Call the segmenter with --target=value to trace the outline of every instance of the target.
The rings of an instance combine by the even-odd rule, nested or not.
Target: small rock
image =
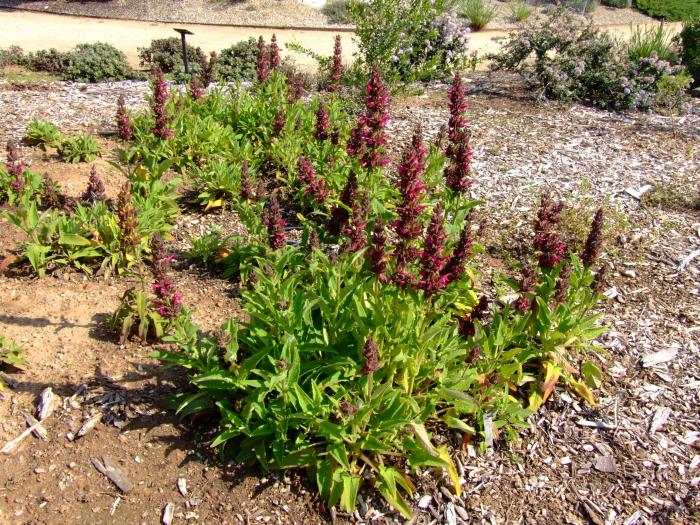
[[[599,471],[607,473],[616,473],[616,465],[613,456],[597,456],[594,464],[594,468]]]

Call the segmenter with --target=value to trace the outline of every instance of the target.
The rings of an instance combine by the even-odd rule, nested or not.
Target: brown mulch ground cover
[[[473,77],[471,101],[474,197],[485,199],[483,245],[501,268],[508,268],[502,247],[518,253],[529,247],[532,213],[540,192],[547,188],[571,203],[566,226],[573,232],[585,225],[597,206],[608,208],[608,240],[603,260],[610,270],[606,288],[611,299],[602,305],[609,330],[597,341],[605,351],[595,358],[605,374],[595,408],[588,407],[564,389],[557,390],[518,442],[500,443],[490,450],[455,445],[465,489],[462,498],[451,497],[442,479],[418,479],[415,523],[554,524],[692,524],[700,522],[699,492],[700,482],[700,257],[687,259],[700,249],[700,213],[667,196],[700,193],[700,112],[679,116],[606,112],[586,107],[535,103],[511,76]],[[120,346],[103,323],[131,282],[126,278],[89,277],[68,271],[38,280],[19,267],[0,277],[0,332],[26,347],[29,366],[23,373],[8,373],[12,383],[0,399],[0,446],[26,429],[22,412],[34,413],[39,393],[50,385],[62,403],[46,421],[47,441],[30,436],[10,455],[0,455],[0,524],[159,523],[166,504],[174,505],[175,524],[326,523],[313,487],[301,475],[267,475],[220,461],[207,445],[209,421],[177,421],[167,404],[169,396],[185,387],[182,371],[164,369],[147,356],[153,349],[131,342]],[[123,92],[132,106],[143,105],[146,84],[129,82],[92,86],[86,92],[74,85],[55,83],[47,88],[0,82],[0,106],[12,109],[0,125],[0,142],[19,138],[32,116],[49,119],[65,130],[88,130],[99,134],[105,157],[95,163],[110,193],[121,183],[120,173],[106,163],[117,145],[111,136],[115,97]],[[182,263],[173,276],[197,322],[210,331],[227,318],[240,315],[237,284]],[[406,143],[415,124],[421,123],[429,140],[447,119],[445,86],[435,86],[424,95],[394,99],[389,127],[394,154]],[[22,153],[36,171],[50,173],[72,196],[81,194],[91,166],[62,164],[53,153],[23,147]],[[236,216],[228,212],[205,214],[186,207],[177,222],[172,249],[185,249],[191,236],[214,224],[236,229]],[[360,500],[356,517],[338,516],[337,522],[392,523],[399,519],[368,492]],[[135,485],[127,495],[121,494],[92,465],[91,458],[110,457]],[[21,237],[0,217],[0,258],[12,253]],[[82,438],[71,440],[84,421],[99,412],[103,415],[93,430]],[[633,195],[647,184],[654,187],[640,200]],[[186,491],[178,490],[178,479],[186,479]],[[484,286],[490,278],[483,257]]]

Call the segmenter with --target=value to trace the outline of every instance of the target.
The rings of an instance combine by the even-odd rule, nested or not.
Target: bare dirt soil
[[[605,373],[596,408],[587,407],[568,392],[558,389],[520,440],[484,451],[462,446],[454,434],[442,436],[455,447],[464,480],[463,498],[448,496],[440,476],[419,479],[417,498],[429,496],[427,509],[417,508],[416,524],[449,523],[445,516],[458,510],[454,523],[515,524],[695,524],[699,522],[700,446],[700,257],[679,268],[685,256],[700,248],[700,212],[660,199],[662,206],[649,206],[625,192],[649,182],[661,189],[675,187],[688,194],[700,192],[700,113],[669,117],[640,114],[613,114],[581,106],[536,104],[512,77],[477,77],[472,83],[471,109],[474,152],[474,197],[485,199],[483,245],[503,270],[509,266],[499,253],[502,245],[515,252],[528,249],[533,206],[545,187],[576,204],[567,221],[570,229],[585,227],[592,211],[601,204],[608,206],[608,240],[603,262],[611,270],[607,285],[612,299],[603,306],[608,332],[598,340],[606,352],[595,358]],[[166,503],[175,505],[175,524],[316,524],[330,521],[303,473],[266,474],[222,461],[207,446],[213,421],[177,420],[168,406],[170,396],[187,388],[183,371],[163,368],[148,355],[155,349],[131,341],[121,346],[103,323],[133,279],[88,276],[68,271],[38,280],[21,265],[0,276],[0,332],[26,347],[27,370],[7,373],[13,384],[0,398],[0,446],[26,429],[22,413],[34,413],[40,391],[50,385],[62,403],[46,421],[48,441],[29,436],[11,455],[0,455],[0,524],[159,523]],[[173,277],[196,321],[210,331],[229,317],[240,316],[237,285],[181,262]],[[390,128],[393,154],[397,153],[420,121],[431,140],[447,118],[445,87],[435,87],[425,95],[394,100]],[[70,195],[78,196],[86,184],[91,164],[66,165],[51,153],[23,147],[22,154],[39,173],[48,172]],[[186,247],[190,237],[212,223],[230,228],[236,217],[228,213],[204,214],[186,207],[178,221],[170,247],[176,252]],[[337,522],[394,523],[400,519],[366,491],[356,517],[338,515]],[[93,465],[91,459],[106,457],[114,461],[135,485],[128,494],[121,494]],[[99,138],[106,156],[95,163],[111,194],[122,184],[121,174],[106,162],[117,143],[108,136]],[[15,252],[21,237],[0,217],[0,259]],[[83,422],[98,412],[103,415],[91,433],[71,441]],[[92,127],[83,122],[74,129],[92,129],[107,134],[114,132],[97,110]],[[63,129],[71,128],[70,115],[55,108]],[[34,106],[18,107],[26,125]],[[667,358],[651,365],[649,358],[664,350]],[[17,103],[37,104],[37,97],[17,97]],[[178,491],[178,478],[188,481],[185,496]],[[0,100],[11,100],[11,86],[6,86]],[[90,98],[84,100],[84,114],[90,115]],[[0,134],[14,136],[16,123]],[[79,88],[62,85],[67,101],[71,90]]]

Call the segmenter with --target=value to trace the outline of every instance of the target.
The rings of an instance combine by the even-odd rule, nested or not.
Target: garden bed
[[[602,304],[609,330],[598,341],[607,352],[596,359],[604,373],[596,408],[589,408],[563,389],[557,389],[521,440],[482,451],[452,442],[465,483],[462,499],[451,496],[443,480],[427,476],[417,481],[416,523],[446,522],[509,523],[661,523],[690,524],[698,521],[700,368],[700,269],[697,258],[680,270],[681,261],[700,247],[700,212],[683,207],[668,189],[676,187],[679,195],[696,191],[700,184],[699,114],[669,117],[639,113],[610,113],[578,105],[535,104],[514,76],[472,77],[469,115],[473,132],[473,197],[487,200],[483,229],[489,267],[505,266],[500,247],[516,252],[528,243],[537,195],[548,187],[577,206],[564,226],[578,228],[599,204],[609,202],[612,234],[602,259],[611,271],[605,287],[612,299]],[[20,411],[33,412],[37,396],[47,386],[66,399],[81,391],[46,421],[50,441],[29,437],[12,456],[0,456],[0,521],[8,523],[157,522],[167,502],[175,505],[176,523],[320,523],[328,519],[311,485],[298,476],[261,476],[259,472],[221,464],[207,445],[207,421],[178,423],[166,404],[169,396],[186,385],[182,372],[165,369],[147,355],[151,350],[130,342],[120,346],[103,325],[131,281],[66,272],[40,280],[14,270],[0,278],[0,332],[26,347],[29,366],[24,373],[9,375],[17,384],[4,392],[0,408],[0,444],[9,441],[25,428]],[[65,130],[113,134],[114,100],[123,93],[132,109],[144,105],[147,84],[130,82],[81,87],[60,83],[43,87],[2,82],[0,101],[11,110],[0,129],[0,142],[21,138],[30,117],[45,118]],[[213,330],[226,318],[240,315],[237,284],[179,262],[174,273],[175,284],[184,294],[186,306],[204,330]],[[389,124],[393,159],[420,122],[429,141],[447,119],[445,86],[434,86],[424,95],[394,99]],[[90,164],[64,165],[50,152],[23,147],[22,155],[38,173],[47,172],[76,198],[86,185]],[[190,237],[217,223],[230,231],[239,225],[233,212],[204,214],[186,206],[174,229],[173,250],[187,249]],[[123,497],[90,465],[90,457],[111,456],[137,486]],[[95,163],[110,197],[115,195],[123,176],[108,164],[117,143],[109,135],[100,139],[105,158]],[[399,516],[366,492],[357,511],[371,523],[393,523]],[[65,436],[78,430],[83,416],[102,409],[104,417],[91,433],[71,443]],[[0,256],[10,254],[21,237],[0,218]],[[654,205],[641,203],[630,194],[648,183],[656,186]],[[664,350],[669,359],[649,366],[648,355]],[[187,495],[178,493],[177,478],[188,479]]]

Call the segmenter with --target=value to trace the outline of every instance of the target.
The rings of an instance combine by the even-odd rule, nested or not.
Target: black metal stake
[[[176,32],[180,33],[181,37],[183,57],[185,74],[190,74],[189,64],[189,60],[186,42],[186,35],[191,35],[195,34],[186,29],[174,28]]]

